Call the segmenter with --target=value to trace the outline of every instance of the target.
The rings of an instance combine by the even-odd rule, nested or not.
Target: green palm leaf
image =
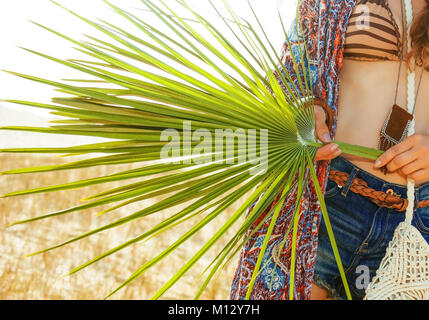
[[[9,192],[1,197],[9,197],[73,189],[116,181],[140,180],[101,193],[85,196],[84,204],[16,222],[11,225],[33,222],[104,205],[111,205],[99,214],[109,213],[124,206],[163,195],[168,197],[145,208],[68,240],[30,255],[39,254],[168,209],[175,213],[144,233],[71,270],[72,274],[129,246],[152,238],[194,217],[200,217],[199,222],[158,255],[145,263],[107,297],[112,295],[167,257],[191,237],[254,189],[240,207],[173,277],[156,292],[153,298],[158,298],[192,268],[231,227],[243,218],[238,231],[207,267],[201,276],[210,270],[195,297],[199,297],[210,281],[238,252],[251,235],[246,233],[277,196],[279,201],[251,233],[256,233],[266,219],[272,219],[247,291],[249,299],[256,278],[264,267],[262,263],[267,243],[285,199],[297,184],[298,196],[290,231],[293,239],[290,298],[293,298],[294,263],[300,202],[304,186],[311,177],[315,185],[343,281],[345,277],[313,166],[316,151],[322,144],[316,141],[314,134],[314,112],[310,101],[304,102],[299,92],[307,92],[313,83],[305,69],[302,76],[298,73],[299,89],[292,85],[291,76],[281,68],[281,61],[249,2],[250,7],[257,21],[256,28],[235,14],[226,1],[222,2],[230,17],[222,16],[218,7],[211,4],[238,44],[234,44],[217,26],[182,0],[174,0],[189,12],[189,17],[180,17],[163,1],[141,0],[145,11],[152,13],[165,28],[158,28],[133,14],[105,1],[116,13],[142,33],[138,34],[104,21],[91,21],[72,11],[67,11],[106,36],[108,41],[88,35],[88,41],[76,40],[37,23],[40,27],[69,41],[89,58],[64,60],[30,49],[26,51],[81,72],[81,79],[65,79],[61,82],[10,71],[14,75],[51,86],[67,96],[52,98],[52,104],[17,100],[6,100],[17,105],[46,109],[65,119],[53,121],[49,128],[7,126],[0,129],[58,134],[92,136],[106,138],[113,141],[62,148],[18,148],[0,149],[4,153],[25,153],[60,154],[68,156],[102,153],[106,155],[50,166],[23,168],[2,172],[3,175],[44,172],[129,163],[141,163],[138,168],[96,178]],[[336,141],[343,152],[376,159],[381,151]],[[300,50],[299,56],[293,56],[294,66],[299,70],[297,60],[303,61],[305,53]],[[169,162],[159,160],[169,152],[177,158]],[[187,203],[185,209],[175,212],[175,205]],[[258,201],[250,214],[244,218],[247,208]],[[286,85],[283,89],[279,83],[279,78]],[[298,175],[297,183],[291,182]],[[161,178],[153,176],[163,174]]]

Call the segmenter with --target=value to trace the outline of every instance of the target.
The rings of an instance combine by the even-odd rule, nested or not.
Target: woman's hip
[[[340,236],[366,236],[369,231],[377,232],[380,238],[385,233],[392,233],[398,224],[405,219],[405,209],[407,205],[407,186],[389,182],[373,175],[359,167],[343,157],[340,156],[330,161],[330,172],[326,187],[325,196],[329,217],[340,228],[337,232]],[[413,224],[421,231],[423,235],[429,237],[429,182],[415,187],[415,196]]]

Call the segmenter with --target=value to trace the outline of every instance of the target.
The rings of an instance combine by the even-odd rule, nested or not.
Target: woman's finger
[[[429,159],[425,157],[426,158],[417,158],[409,163],[403,166],[400,170],[404,175],[408,176],[413,173],[421,169],[428,167]]]
[[[409,150],[401,153],[392,158],[387,164],[386,166],[389,172],[393,172],[406,166],[418,159],[421,158],[422,154],[420,149],[416,148],[412,148]]]
[[[329,143],[322,147],[321,147],[317,150],[315,160],[329,160],[333,159],[341,154],[342,152],[338,147],[338,145],[334,143]]]
[[[317,137],[324,143],[327,143],[331,141],[330,135],[329,133],[329,129],[326,123],[326,116],[325,112],[322,107],[315,105],[315,129]]]
[[[401,142],[390,148],[386,151],[375,161],[374,168],[379,168],[385,165],[391,161],[396,157],[402,153],[410,149],[416,145],[417,144],[421,142],[421,136],[419,135],[414,134],[414,135],[407,137]]]
[[[429,176],[429,170],[428,168],[424,168],[413,172],[407,177],[417,182],[424,181],[428,181],[427,180]]]

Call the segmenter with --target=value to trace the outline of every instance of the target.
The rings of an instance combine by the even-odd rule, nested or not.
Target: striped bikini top
[[[343,58],[347,59],[351,59],[367,61],[392,60],[400,61],[402,41],[399,29],[392,12],[386,0],[358,0],[349,19],[345,41]]]

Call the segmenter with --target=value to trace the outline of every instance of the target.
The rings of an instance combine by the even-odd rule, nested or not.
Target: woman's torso
[[[377,149],[380,130],[394,102],[399,66],[399,61],[390,60],[384,61],[362,61],[351,59],[345,56],[340,74],[340,81],[337,126],[335,140],[361,145]],[[415,132],[419,134],[429,134],[429,109],[425,102],[429,100],[429,73],[425,71],[423,75],[421,87],[417,97],[415,111]],[[374,161],[351,155],[343,154],[343,156],[356,165],[378,177],[397,184],[406,185],[407,181],[405,176],[399,172],[388,173],[384,175],[380,170],[373,169]],[[407,63],[402,63],[397,99],[397,104],[403,108],[407,109]],[[394,0],[386,0],[399,28],[400,35],[402,34],[401,13],[400,1]],[[413,0],[413,9],[418,13],[425,5],[425,1]],[[420,76],[421,68],[416,68],[416,88]],[[416,185],[426,182],[417,180]]]

